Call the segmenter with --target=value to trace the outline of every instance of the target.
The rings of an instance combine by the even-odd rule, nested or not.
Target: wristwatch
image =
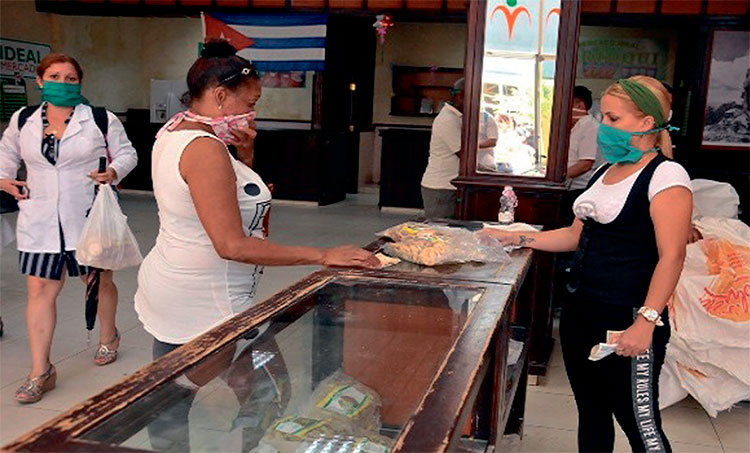
[[[661,317],[658,312],[654,309],[649,307],[643,306],[636,312],[640,315],[644,317],[647,321],[652,323],[658,326],[663,326],[664,324],[661,319]]]

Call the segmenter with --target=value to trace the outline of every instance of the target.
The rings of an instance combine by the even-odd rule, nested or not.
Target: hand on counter
[[[329,267],[351,267],[376,268],[380,266],[380,261],[370,252],[355,246],[347,245],[324,250],[322,265]]]
[[[484,228],[478,233],[485,235],[495,238],[500,241],[504,245],[520,245],[519,242],[520,242],[519,233],[514,231],[506,231],[493,228]]]

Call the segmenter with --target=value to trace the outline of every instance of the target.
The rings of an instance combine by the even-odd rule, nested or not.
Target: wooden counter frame
[[[508,333],[512,303],[525,276],[531,257],[529,253],[519,257],[521,261],[515,284],[484,282],[382,271],[324,270],[314,273],[263,302],[256,305],[143,368],[36,429],[5,446],[2,450],[47,451],[139,451],[135,449],[88,441],[81,437],[136,401],[182,373],[191,366],[240,338],[250,330],[286,311],[304,311],[304,298],[327,284],[337,281],[347,281],[426,285],[434,287],[462,287],[485,290],[480,301],[472,312],[414,413],[404,426],[392,451],[447,451],[453,449],[472,410],[487,373],[491,373],[492,389],[482,397],[494,400],[489,441],[495,445],[502,438],[504,423],[511,409],[511,401],[505,401],[506,392],[499,392],[494,389],[504,388],[506,355],[501,349],[507,340],[502,332]],[[525,353],[519,361],[525,370]],[[523,372],[518,381],[525,381]]]

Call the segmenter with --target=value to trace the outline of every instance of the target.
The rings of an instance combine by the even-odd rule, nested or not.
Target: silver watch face
[[[656,320],[658,318],[658,314],[655,310],[646,308],[641,310],[641,314],[648,320],[652,322]]]

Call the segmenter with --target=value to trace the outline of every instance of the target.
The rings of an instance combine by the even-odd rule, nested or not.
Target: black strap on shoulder
[[[18,119],[18,130],[20,131],[27,121],[30,116],[41,106],[39,105],[34,105],[32,106],[28,106],[22,109],[19,114]]]
[[[102,133],[105,141],[105,145],[108,149],[107,132],[108,134],[108,117],[106,109],[103,107],[91,107],[94,120],[97,126]]]
[[[92,107],[92,113],[96,124],[106,139],[107,134],[108,130],[108,118],[106,109],[103,107]]]
[[[95,123],[104,136],[105,142],[107,142],[108,124],[108,115],[106,109],[103,107],[91,107]],[[20,111],[18,118],[18,130],[22,129],[28,119],[41,105],[34,105],[32,106],[27,106]]]

